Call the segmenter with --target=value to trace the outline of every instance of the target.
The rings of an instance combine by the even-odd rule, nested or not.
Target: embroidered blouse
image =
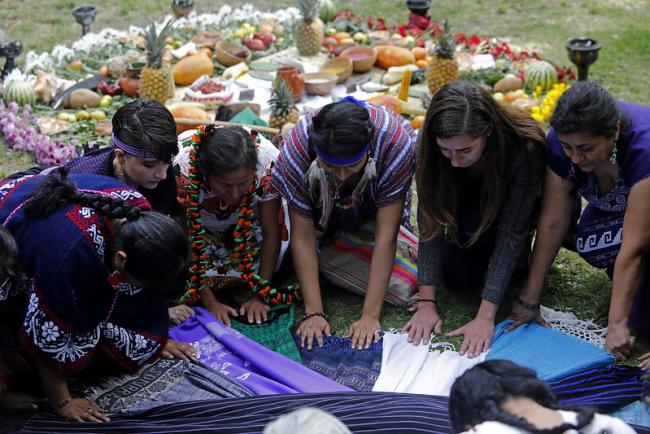
[[[125,283],[109,281],[108,253],[106,247],[113,234],[110,222],[90,208],[77,204],[68,204],[41,218],[27,218],[22,209],[43,176],[27,176],[0,183],[0,222],[11,231],[19,248],[21,268],[28,279],[27,292],[28,304],[19,336],[22,346],[37,359],[54,370],[65,373],[78,372],[87,366],[98,351],[104,352],[119,366],[132,371],[159,353],[166,341],[169,322],[165,299]],[[146,210],[151,207],[142,195],[112,178],[85,174],[68,176],[83,191],[117,197]]]

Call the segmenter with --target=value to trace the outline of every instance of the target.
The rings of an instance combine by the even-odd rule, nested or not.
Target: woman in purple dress
[[[650,108],[624,102],[618,102],[604,89],[592,82],[579,82],[567,91],[559,100],[551,121],[552,129],[548,136],[549,151],[542,209],[527,283],[521,295],[513,305],[513,312],[519,324],[539,318],[539,302],[546,274],[565,237],[571,217],[573,197],[578,192],[588,203],[579,221],[576,236],[577,249],[582,258],[594,267],[605,269],[613,284],[609,310],[606,349],[622,359],[629,357],[632,349],[631,329],[642,335],[650,336],[650,317],[647,313],[650,305],[650,198]]]

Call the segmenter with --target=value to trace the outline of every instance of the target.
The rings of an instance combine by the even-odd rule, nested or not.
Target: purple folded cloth
[[[296,393],[344,392],[353,390],[317,373],[306,367],[251,340],[236,330],[227,327],[203,308],[195,308],[197,313],[182,324],[170,330],[169,337],[176,340],[193,344],[197,348],[199,361],[240,383],[257,395]]]

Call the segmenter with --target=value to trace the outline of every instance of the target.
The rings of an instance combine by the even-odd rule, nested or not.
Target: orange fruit
[[[414,47],[410,50],[413,55],[416,61],[419,60],[425,60],[426,58],[426,52],[425,48],[419,47]]]

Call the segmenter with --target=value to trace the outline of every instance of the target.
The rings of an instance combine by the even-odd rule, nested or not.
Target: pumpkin
[[[381,94],[370,98],[367,101],[374,105],[383,106],[392,110],[397,114],[401,114],[402,110],[402,104],[400,100],[394,96]]]
[[[427,52],[426,54],[426,49],[421,47],[414,47],[410,50],[413,55],[416,61],[421,60],[426,60]]]
[[[194,55],[186,57],[181,60],[172,67],[172,74],[174,78],[175,84],[183,86],[191,84],[204,74],[210,76],[212,76],[214,69],[214,65],[211,59],[206,56],[202,51]]]
[[[425,116],[423,115],[417,115],[419,116],[415,116],[411,121],[411,125],[413,129],[417,129],[421,128],[424,122]]]
[[[33,87],[28,82],[20,80],[12,80],[6,85],[3,96],[5,103],[14,102],[21,106],[27,104],[33,105],[36,97]]]
[[[415,63],[415,59],[412,53],[408,49],[400,47],[383,45],[375,47],[378,53],[375,65],[383,69],[387,69],[393,66],[401,66]]]
[[[210,122],[211,118],[209,114],[201,108],[188,104],[183,104],[168,109],[174,118],[175,119],[182,119],[189,122],[184,122],[181,124],[177,123],[177,134],[187,130],[196,128],[199,126]],[[196,121],[196,124],[191,122]]]

